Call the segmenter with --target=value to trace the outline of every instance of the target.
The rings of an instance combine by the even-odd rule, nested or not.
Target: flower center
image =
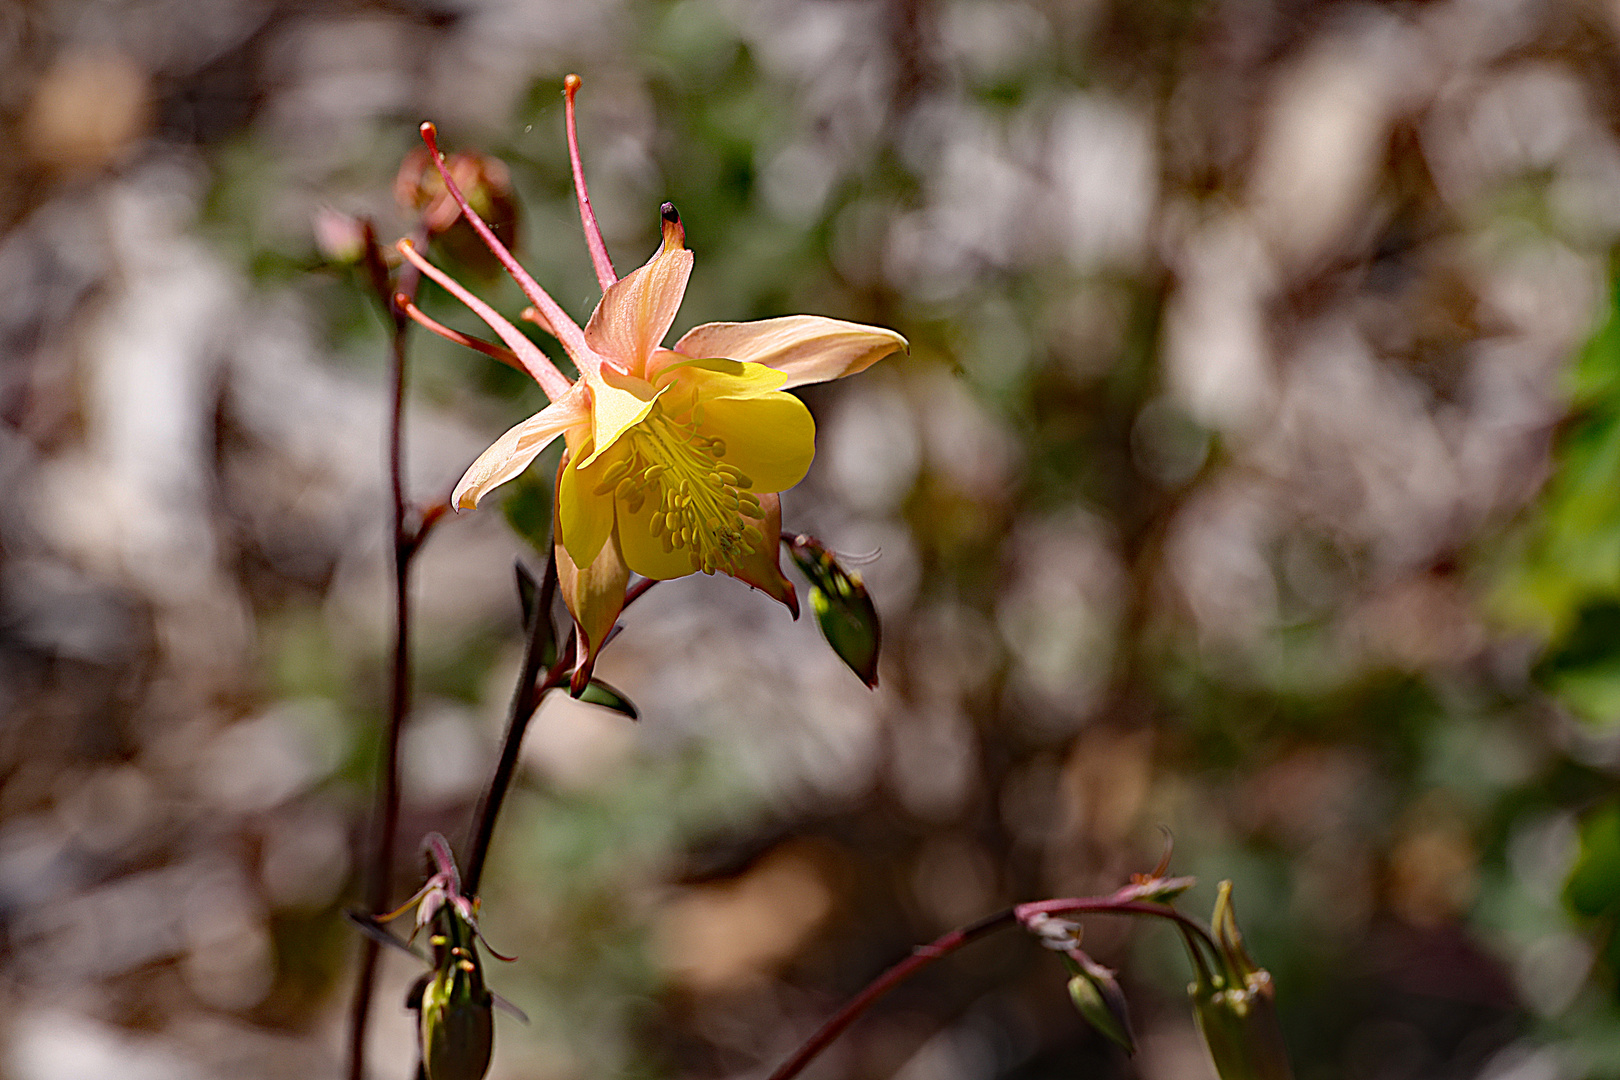
[[[639,513],[649,499],[656,505],[649,522],[652,535],[660,540],[665,552],[686,551],[693,568],[710,574],[735,567],[763,543],[761,528],[746,518],[763,519],[763,512],[757,498],[749,491],[753,481],[735,466],[724,462],[727,447],[722,439],[699,434],[703,407],[693,399],[673,411],[660,400],[643,420],[626,432],[621,441],[627,452],[610,467],[594,494],[613,494],[631,514]]]

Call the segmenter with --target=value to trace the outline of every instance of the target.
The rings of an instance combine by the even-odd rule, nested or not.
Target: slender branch
[[[501,752],[496,767],[474,813],[464,880],[464,895],[476,898],[496,822],[516,768],[521,744],[529,722],[546,692],[567,681],[572,661],[572,648],[549,667],[545,666],[545,654],[552,648],[555,631],[550,612],[559,585],[554,546],[531,616],[522,669],[513,694]]]
[[[1204,971],[1204,964],[1194,948],[1194,941],[1201,941],[1214,952],[1216,946],[1206,927],[1164,903],[1142,900],[1136,886],[1128,886],[1109,896],[1045,900],[1022,904],[987,917],[971,925],[950,932],[891,967],[850,1000],[773,1073],[767,1080],[792,1080],[884,994],[932,962],[980,938],[1007,927],[1027,924],[1032,916],[1063,914],[1104,914],[1141,915],[1168,919],[1177,925],[1185,937],[1198,967]]]
[[[917,948],[912,955],[891,967],[848,1002],[804,1043],[794,1054],[771,1074],[768,1080],[790,1080],[798,1074],[881,997],[894,987],[933,962],[982,937],[1017,924],[1016,909],[1007,909],[966,927],[951,931],[928,945]]]
[[[366,865],[364,899],[367,911],[380,912],[388,909],[399,815],[399,752],[401,732],[410,708],[410,608],[409,585],[411,563],[432,522],[409,523],[403,472],[403,434],[408,320],[395,301],[395,295],[413,295],[420,277],[408,271],[392,286],[370,221],[365,223],[365,260],[371,283],[391,318],[390,355],[391,397],[389,407],[387,462],[389,478],[394,580],[394,626],[388,714],[378,767],[378,783],[371,830],[372,845]],[[379,956],[379,943],[367,937],[362,946],[361,963],[350,1016],[348,1080],[365,1080],[365,1045]]]
[[[1129,898],[1120,894],[1107,897],[1053,899],[1023,904],[1014,909],[1020,922],[1025,922],[1035,914],[1109,914],[1142,915],[1170,920],[1208,947],[1214,955],[1219,955],[1219,950],[1209,930],[1196,920],[1164,903]]]

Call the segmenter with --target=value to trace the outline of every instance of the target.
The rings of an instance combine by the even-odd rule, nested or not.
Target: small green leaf
[[[626,716],[633,721],[639,720],[639,711],[635,705],[619,691],[608,684],[598,679],[593,679],[577,697],[578,700],[610,709]]]

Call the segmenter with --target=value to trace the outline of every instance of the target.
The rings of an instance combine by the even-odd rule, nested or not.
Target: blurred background
[[[485,878],[485,933],[521,961],[488,975],[534,1022],[499,1021],[495,1078],[757,1078],[850,994],[917,943],[1018,900],[1106,891],[1158,862],[1168,828],[1178,870],[1201,878],[1182,906],[1204,916],[1223,877],[1277,1001],[1301,1079],[1620,1077],[1620,809],[1620,340],[1609,263],[1620,228],[1620,7],[1586,0],[603,0],[0,0],[0,879],[0,1075],[16,1080],[338,1076],[358,939],[339,914],[353,901],[388,679],[384,320],[342,250],[346,215],[370,215],[386,240],[410,230],[391,186],[421,119],[437,120],[446,149],[490,152],[510,168],[525,264],[580,319],[597,297],[568,184],[560,80],[578,71],[582,151],[609,246],[624,273],[656,248],[661,200],[679,205],[697,264],[677,327],[806,311],[895,327],[913,346],[857,379],[805,391],[819,424],[817,465],[784,500],[787,525],[857,557],[885,622],[880,688],[868,693],[802,620],[726,578],[663,584],[635,607],[598,670],[641,706],[642,720],[555,700],[537,718]],[[1121,973],[1142,1047],[1128,1060],[1073,1013],[1057,958],[1014,934],[977,944],[890,996],[813,1070],[819,1080],[1212,1076],[1186,1008],[1187,959],[1164,928],[1092,920],[1085,946]],[[521,647],[512,569],[550,485],[551,455],[507,496],[440,526],[418,562],[417,706],[406,741],[399,899],[416,886],[414,847],[429,828],[459,842],[495,750]],[[431,502],[496,435],[543,403],[534,384],[474,353],[413,336],[408,484]],[[385,961],[373,1029],[375,1077],[410,1076],[409,961]],[[523,306],[512,284],[484,278],[481,292],[510,316]],[[469,332],[476,322],[432,289],[423,305]]]

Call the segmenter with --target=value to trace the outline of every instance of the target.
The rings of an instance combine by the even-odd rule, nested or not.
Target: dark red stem
[[[399,281],[392,284],[370,221],[365,223],[365,263],[374,290],[391,316],[390,359],[390,394],[387,459],[390,489],[390,519],[393,537],[394,625],[388,716],[379,758],[377,791],[371,830],[372,845],[365,868],[364,903],[368,913],[388,910],[399,815],[399,746],[404,723],[410,708],[410,609],[409,586],[411,562],[437,517],[410,522],[403,472],[403,423],[406,377],[406,346],[409,321],[394,300],[395,294],[414,295],[419,278],[413,271],[403,272]],[[348,1080],[365,1080],[365,1044],[379,955],[379,943],[369,937],[364,939],[359,973],[350,1015]]]
[[[574,659],[573,640],[550,667],[545,667],[545,655],[551,648],[555,631],[551,618],[551,610],[558,582],[554,548],[532,612],[523,665],[514,691],[500,755],[495,769],[474,813],[463,884],[463,895],[477,897],[495,825],[515,771],[523,738],[529,722],[547,691],[567,682]]]
[[[798,1074],[881,997],[894,987],[936,960],[982,937],[1017,924],[1016,909],[1008,909],[966,927],[953,930],[928,945],[919,947],[908,957],[886,971],[848,1002],[801,1046],[798,1051],[774,1071],[767,1080],[790,1080]]]
[[[1164,918],[1174,922],[1189,939],[1189,949],[1193,939],[1200,940],[1214,951],[1215,945],[1206,927],[1165,903],[1140,899],[1134,886],[1128,886],[1112,896],[1056,899],[1021,904],[946,934],[887,970],[847,1003],[769,1076],[768,1080],[792,1080],[883,995],[927,965],[973,941],[1010,926],[1027,924],[1032,916],[1064,914],[1104,914],[1137,915]],[[1194,950],[1194,958],[1202,968],[1202,961]]]

